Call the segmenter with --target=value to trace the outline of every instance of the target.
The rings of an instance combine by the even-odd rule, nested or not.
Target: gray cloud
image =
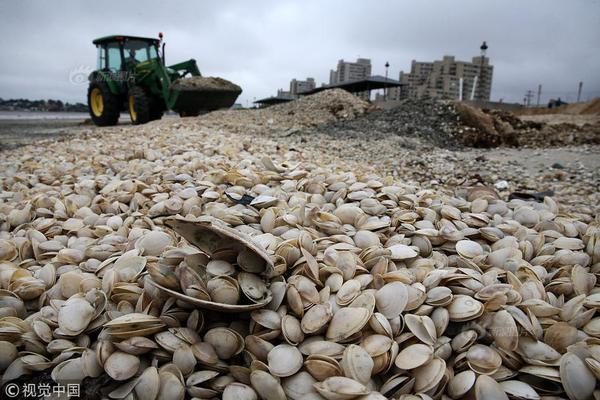
[[[59,98],[69,101],[84,101],[86,85],[74,85],[69,80],[69,73],[81,66],[94,67],[96,52],[90,41],[97,37],[115,33],[154,36],[160,31],[166,32],[168,62],[176,62],[195,57],[203,74],[222,76],[241,85],[245,91],[240,99],[243,103],[274,94],[277,88],[286,88],[291,78],[315,77],[318,83],[327,81],[329,69],[334,68],[338,59],[352,60],[358,56],[372,58],[374,74],[383,74],[385,61],[390,61],[390,77],[397,78],[400,70],[409,70],[411,60],[434,60],[448,54],[467,60],[478,54],[481,41],[486,40],[489,45],[488,54],[495,68],[492,98],[520,102],[527,89],[536,90],[538,84],[543,84],[544,99],[559,96],[574,101],[579,80],[584,82],[584,98],[600,96],[600,53],[597,48],[600,35],[600,2],[591,0],[560,1],[556,0],[504,1],[368,1],[243,1],[108,1],[92,3],[72,0],[38,1],[29,0],[5,1],[0,2],[0,34],[3,39],[3,55],[0,59],[0,97]]]

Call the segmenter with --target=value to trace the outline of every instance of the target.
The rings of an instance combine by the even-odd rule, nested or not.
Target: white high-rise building
[[[359,58],[354,62],[347,62],[342,59],[338,61],[337,68],[336,70],[330,70],[330,74],[329,85],[365,79],[371,76],[371,63],[370,59],[363,58]],[[368,100],[368,91],[363,93],[358,93],[357,95]]]
[[[330,77],[329,84],[334,84],[364,79],[371,76],[371,63],[370,59],[359,58],[354,62],[347,62],[342,59],[338,61],[337,68],[336,70],[330,70]]]

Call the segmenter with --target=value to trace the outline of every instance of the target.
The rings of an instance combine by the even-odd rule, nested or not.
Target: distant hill
[[[64,103],[60,100],[40,100],[18,99],[4,99],[0,98],[0,111],[37,111],[60,112],[87,112],[88,110],[87,105],[80,103]]]

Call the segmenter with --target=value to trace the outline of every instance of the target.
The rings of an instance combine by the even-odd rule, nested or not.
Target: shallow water
[[[0,111],[0,120],[52,120],[75,119],[84,120],[90,117],[88,113],[82,112],[50,112],[28,111]]]

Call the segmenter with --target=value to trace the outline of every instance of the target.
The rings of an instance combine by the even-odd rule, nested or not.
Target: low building
[[[308,77],[305,81],[301,80],[293,79],[290,82],[290,88],[289,92],[293,95],[298,95],[308,91],[313,90],[316,86],[314,78]]]

